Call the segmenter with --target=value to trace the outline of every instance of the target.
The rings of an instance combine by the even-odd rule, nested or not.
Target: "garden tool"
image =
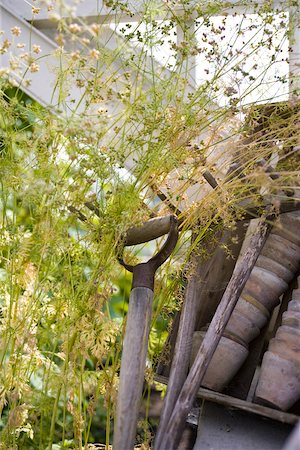
[[[138,229],[129,230],[126,237],[125,246],[145,242],[163,235],[169,231],[166,241],[160,251],[147,262],[138,264],[134,266],[126,264],[120,256],[119,261],[127,270],[133,273],[132,288],[130,295],[129,304],[121,362],[120,379],[117,403],[116,422],[115,420],[113,446],[114,450],[133,450],[134,446],[140,403],[142,394],[147,351],[150,328],[155,272],[167,259],[175,248],[178,237],[178,222],[174,216],[168,216],[164,218],[151,219]]]

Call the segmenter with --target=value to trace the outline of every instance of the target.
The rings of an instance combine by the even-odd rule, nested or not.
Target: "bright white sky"
[[[286,28],[289,14],[285,13],[285,17],[281,14],[274,15],[273,23],[268,27],[274,36],[272,50],[267,50],[266,47],[258,48],[259,43],[269,37],[264,32],[263,20],[256,14],[226,16],[226,32],[217,35],[211,31],[211,24],[215,28],[222,26],[225,16],[210,17],[210,26],[203,25],[201,17],[198,22],[196,34],[197,44],[200,48],[204,48],[208,51],[214,48],[208,43],[214,39],[217,43],[222,59],[214,58],[209,62],[203,52],[195,57],[195,84],[199,85],[204,82],[213,80],[215,73],[219,73],[217,83],[221,90],[228,88],[233,89],[238,97],[243,97],[242,104],[255,102],[278,101],[288,100],[288,65],[286,61],[288,57],[288,41],[285,37]],[[168,38],[164,38],[164,43],[160,42],[162,35],[157,30],[150,35],[155,36],[157,43],[151,46],[140,43],[136,37],[132,38],[132,44],[147,49],[149,54],[162,64],[173,70],[176,64],[176,56],[170,45],[176,42],[176,35],[172,29],[169,33]],[[126,35],[138,29],[143,37],[147,31],[147,24],[133,22],[131,28],[126,29]],[[234,66],[244,62],[243,69],[251,74],[254,80],[239,75],[238,79],[233,70]],[[221,92],[216,99],[220,105],[225,105],[229,100]],[[126,24],[121,23],[116,26],[112,24],[111,28],[120,33]],[[230,50],[235,55],[236,51],[241,51],[240,55],[230,57]],[[276,47],[275,62],[271,58]],[[286,80],[283,84],[279,78]],[[243,31],[243,35],[237,32]]]

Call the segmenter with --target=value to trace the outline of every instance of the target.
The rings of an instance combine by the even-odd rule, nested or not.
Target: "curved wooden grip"
[[[124,262],[122,256],[118,256],[119,263],[129,271],[133,273],[133,277],[132,288],[139,287],[146,287],[153,290],[154,284],[154,278],[156,270],[166,261],[171,254],[175,248],[178,238],[178,219],[174,216],[168,216],[169,228],[169,233],[167,238],[162,248],[150,259],[145,263],[141,263],[134,266],[128,264]]]
[[[170,229],[171,219],[171,215],[160,217],[151,219],[145,222],[139,227],[134,227],[129,229],[126,234],[124,246],[129,246],[144,243],[162,236],[168,233]]]

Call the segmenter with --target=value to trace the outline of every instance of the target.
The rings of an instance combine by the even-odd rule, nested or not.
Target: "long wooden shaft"
[[[133,450],[136,433],[136,429],[142,393],[146,360],[152,308],[153,292],[151,289],[143,287],[136,287],[131,291],[127,319],[121,362],[120,380],[117,405],[116,420],[114,430],[113,448],[117,450]]]
[[[176,450],[183,430],[187,414],[191,408],[206,371],[230,317],[258,257],[267,237],[269,226],[265,219],[261,219],[258,224],[256,230],[253,235],[248,249],[236,266],[230,281],[204,338],[193,365],[180,393],[169,421],[158,450]]]
[[[154,448],[158,450],[167,425],[174,408],[178,396],[181,390],[187,375],[189,365],[192,346],[192,340],[197,316],[195,312],[197,308],[199,285],[201,285],[199,267],[202,267],[202,275],[203,279],[209,268],[209,262],[204,263],[199,257],[194,256],[191,261],[191,273],[188,282],[185,294],[184,303],[180,317],[180,321],[170,375],[168,382],[167,393],[165,398],[162,412],[160,417],[160,421],[158,431],[156,435]]]

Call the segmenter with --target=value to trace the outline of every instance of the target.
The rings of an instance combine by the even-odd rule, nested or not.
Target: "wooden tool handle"
[[[126,234],[124,246],[129,246],[144,243],[162,236],[168,233],[170,229],[171,221],[171,215],[160,217],[151,219],[145,222],[139,227],[134,227],[129,229]]]
[[[127,317],[127,321],[121,363],[120,382],[119,387],[116,420],[114,431],[114,435],[113,448],[117,450],[133,450],[134,446],[138,416],[142,394],[144,377],[144,373],[150,328],[153,294],[153,290],[143,287],[136,287],[131,292]]]

